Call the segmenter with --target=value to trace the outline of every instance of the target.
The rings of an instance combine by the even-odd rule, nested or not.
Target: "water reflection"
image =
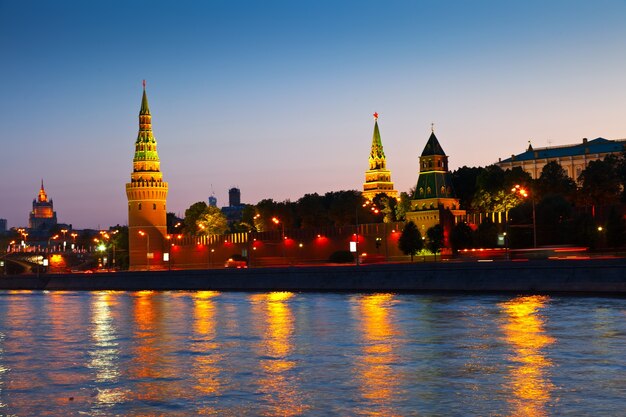
[[[259,348],[260,365],[263,372],[259,379],[258,384],[268,406],[259,412],[265,416],[292,416],[299,415],[306,409],[297,386],[297,379],[294,372],[289,372],[295,367],[296,363],[291,357],[293,350],[294,317],[288,302],[295,294],[288,292],[274,292],[267,294],[256,294],[249,297],[252,303],[252,315],[261,327],[261,342]]]
[[[193,374],[195,382],[194,388],[200,393],[206,395],[220,395],[223,388],[223,384],[220,373],[222,364],[224,357],[216,340],[216,322],[217,318],[216,309],[216,305],[213,298],[219,296],[219,292],[209,291],[199,291],[193,295],[194,311],[194,330],[197,340],[194,347],[194,363]],[[210,407],[205,407],[199,412],[204,415],[210,415],[216,412]]]
[[[358,376],[359,387],[363,397],[370,402],[359,414],[373,416],[390,416],[397,415],[392,406],[394,395],[398,394],[397,390],[399,382],[393,371],[393,363],[398,360],[394,347],[394,336],[397,332],[391,319],[391,308],[395,296],[391,294],[374,294],[359,297],[357,301],[358,312],[357,316],[359,332],[362,336],[363,344],[362,362],[355,365]]]
[[[544,329],[544,320],[541,311],[549,303],[549,297],[539,296],[527,296],[525,297],[518,297],[500,305],[506,316],[502,324],[502,329],[507,342],[512,346],[514,353],[511,360],[518,364],[510,370],[510,388],[514,396],[509,400],[512,409],[511,416],[526,416],[537,417],[549,415],[545,407],[551,398],[551,393],[554,388],[548,376],[552,363],[545,355],[545,348],[554,342],[554,339],[547,335]]]
[[[95,382],[99,385],[95,401],[96,408],[111,406],[123,402],[128,393],[120,388],[111,387],[120,380],[119,359],[120,350],[117,341],[118,337],[111,308],[117,304],[117,296],[109,292],[101,292],[93,295],[91,310],[91,335],[93,348],[89,351],[91,358],[89,367],[95,370]]]

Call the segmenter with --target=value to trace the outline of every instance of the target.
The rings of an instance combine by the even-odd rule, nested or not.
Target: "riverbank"
[[[491,292],[597,294],[622,296],[626,295],[626,259],[590,259],[586,260],[573,260],[514,262],[509,261],[482,263],[477,262],[392,264],[382,264],[359,266],[292,267],[276,268],[151,271],[80,274],[64,274],[7,276],[0,278],[0,290],[66,290],[70,291],[111,290],[129,291],[144,290],[205,290],[230,291],[357,292]]]

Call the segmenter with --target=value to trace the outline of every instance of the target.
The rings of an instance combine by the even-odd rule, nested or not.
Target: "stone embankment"
[[[369,265],[361,266],[333,266],[236,269],[187,270],[126,272],[84,274],[0,276],[0,289],[10,290],[195,290],[240,291],[353,292],[467,292],[562,293],[586,295],[600,294],[622,296],[626,295],[626,259],[591,259],[587,260],[555,260],[520,262],[455,262]]]

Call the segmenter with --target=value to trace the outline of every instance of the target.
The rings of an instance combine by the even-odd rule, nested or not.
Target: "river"
[[[502,416],[623,416],[626,405],[626,300],[619,298],[594,298],[488,295],[259,293],[213,292],[50,292],[0,291],[0,416]]]

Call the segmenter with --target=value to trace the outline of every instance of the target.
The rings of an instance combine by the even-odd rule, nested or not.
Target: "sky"
[[[142,89],[145,78],[164,179],[169,183],[168,210],[183,215],[186,208],[215,194],[219,206],[228,205],[228,188],[240,187],[243,202],[253,204],[264,198],[294,201],[308,193],[362,189],[372,138],[374,112],[378,112],[381,137],[396,189],[407,192],[417,181],[419,157],[430,134],[431,123],[453,169],[463,166],[485,166],[526,150],[529,139],[535,148],[577,143],[584,138],[626,139],[626,1],[559,1],[341,0],[72,1],[0,0],[0,218],[7,218],[9,227],[25,226],[42,178],[60,221],[76,228],[100,228],[127,223],[125,185],[130,179]]]

